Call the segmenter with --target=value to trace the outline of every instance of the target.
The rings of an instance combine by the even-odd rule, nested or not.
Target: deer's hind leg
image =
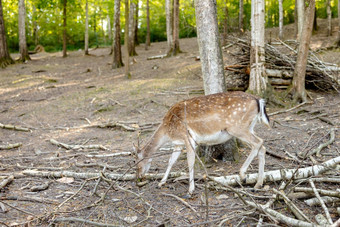
[[[163,186],[166,182],[172,167],[177,160],[181,153],[181,148],[179,148],[177,147],[170,157],[167,169],[161,181],[158,185],[159,187]]]

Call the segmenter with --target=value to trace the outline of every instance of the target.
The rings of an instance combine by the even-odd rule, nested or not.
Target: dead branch
[[[34,186],[30,188],[30,191],[34,192],[41,191],[48,189],[48,188],[50,184],[50,182],[45,182],[47,183],[44,183],[40,185]]]
[[[267,114],[270,116],[277,115],[277,114],[286,113],[298,108],[306,104],[311,104],[313,103],[304,102],[302,103],[297,105],[291,108],[286,110],[282,110]]]
[[[109,227],[116,227],[117,225],[118,224],[113,224],[101,223],[88,220],[80,218],[71,217],[68,217],[64,218],[57,218],[52,221],[53,223],[70,222],[79,222],[83,224],[88,224],[92,226]]]
[[[284,215],[276,211],[264,206],[260,204],[256,204],[256,203],[250,201],[246,201],[248,205],[257,209],[262,212],[264,212],[270,215],[276,219],[281,223],[287,224],[288,226],[305,227],[316,227],[317,225],[303,221],[292,218]]]
[[[333,224],[333,222],[331,218],[330,214],[327,207],[321,198],[312,180],[309,179],[309,182],[317,199],[318,199],[325,213],[327,220],[329,224]]]
[[[15,148],[21,147],[22,145],[22,143],[16,143],[14,144],[0,145],[0,150],[9,150]]]
[[[24,201],[33,202],[44,203],[55,204],[59,202],[56,200],[45,198],[36,197],[32,196],[28,197],[16,196],[2,196],[1,198],[0,196],[0,200],[9,200]]]
[[[167,54],[162,54],[164,55],[159,55],[148,57],[147,60],[164,59],[163,58],[167,57]]]
[[[1,123],[0,124],[0,128],[12,130],[21,131],[29,132],[30,130],[30,129],[18,126],[10,125],[5,125]]]
[[[168,196],[174,198],[182,203],[190,209],[198,216],[200,216],[194,208],[188,203],[181,198],[177,196],[172,194],[162,193],[162,195]]]
[[[5,187],[14,180],[14,176],[12,175],[10,175],[10,176],[6,178],[0,182],[0,189],[4,188]]]
[[[89,172],[85,173],[79,173],[68,171],[44,171],[28,170],[24,170],[23,173],[24,175],[38,177],[46,177],[51,178],[56,177],[56,178],[67,177],[72,177],[80,179],[87,179],[92,178],[101,177],[101,173],[93,173]],[[105,177],[112,180],[120,180],[125,181],[132,180],[136,180],[136,175],[134,174],[126,174],[106,173]],[[162,178],[164,174],[146,174],[145,178],[148,179],[160,179]],[[173,178],[186,175],[186,173],[178,172],[173,172],[171,173],[170,173],[169,177]]]
[[[103,158],[108,157],[123,156],[127,156],[131,155],[131,152],[121,152],[117,153],[105,154],[98,155],[100,154],[91,154],[85,155],[86,157],[95,158]]]
[[[327,171],[331,168],[335,168],[340,162],[340,156],[336,157],[318,165],[312,166],[304,168],[296,169],[286,169],[276,170],[265,172],[264,181],[266,182],[270,182],[283,180],[298,179],[302,179],[310,177],[319,175]],[[208,177],[212,180],[223,185],[237,185],[241,180],[239,175],[230,175],[232,176],[212,177]],[[257,182],[258,174],[254,173],[255,174],[247,174],[244,182],[241,183],[250,184],[254,184]]]
[[[335,197],[340,198],[340,191],[335,191],[320,189],[316,189],[319,194],[325,196]],[[300,187],[295,187],[294,190],[296,192],[301,192],[312,193],[314,192],[312,188]]]
[[[101,145],[71,145],[59,142],[53,139],[50,139],[50,142],[55,145],[66,149],[68,150],[72,150],[87,149],[95,149],[108,150],[107,148]]]
[[[338,198],[331,197],[327,196],[323,196],[322,198],[321,196],[322,201],[326,204],[333,203],[339,203],[340,201],[340,199]],[[321,205],[319,199],[315,198],[312,198],[304,201],[307,205],[312,206]]]

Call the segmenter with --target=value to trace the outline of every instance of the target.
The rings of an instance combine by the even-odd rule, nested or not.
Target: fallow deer
[[[152,159],[152,154],[156,151],[163,145],[170,142],[175,145],[175,150],[172,154],[165,174],[158,186],[165,184],[172,167],[180,155],[181,151],[181,147],[185,146],[187,151],[187,158],[189,169],[189,196],[194,190],[194,175],[195,149],[200,145],[214,145],[223,143],[234,137],[249,144],[251,148],[251,152],[242,166],[239,173],[242,180],[245,178],[245,174],[250,164],[257,154],[259,162],[258,179],[255,188],[261,188],[263,181],[266,149],[263,145],[263,140],[255,135],[253,129],[258,120],[270,127],[268,118],[265,107],[265,101],[253,95],[242,92],[227,92],[198,97],[182,101],[173,105],[164,117],[163,121],[154,134],[143,148],[137,151],[137,178],[142,178],[148,171],[150,167]]]

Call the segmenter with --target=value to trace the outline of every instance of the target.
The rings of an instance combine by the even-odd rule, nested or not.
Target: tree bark
[[[145,46],[145,50],[149,50],[148,49],[150,46],[150,19],[149,4],[149,0],[146,0],[146,24],[147,22],[146,37]]]
[[[172,53],[169,53],[173,56],[177,55],[180,51],[179,42],[179,0],[173,0],[174,5],[173,8],[173,48]]]
[[[3,68],[10,64],[13,64],[14,62],[9,53],[9,52],[6,39],[5,26],[3,16],[2,0],[0,0],[0,68]]]
[[[332,35],[332,23],[331,25],[332,16],[331,7],[330,0],[327,0],[327,8],[326,6],[327,10],[328,25],[327,28],[327,35],[330,36]]]
[[[168,48],[167,53],[168,53],[172,52],[173,48],[173,29],[172,12],[172,0],[165,0],[166,16],[166,24],[167,40]]]
[[[338,31],[337,42],[337,46],[340,47],[340,1],[338,0]]]
[[[86,4],[85,11],[86,15],[85,16],[85,41],[84,39],[85,43],[85,48],[84,46],[85,55],[89,55],[89,33],[88,29],[89,25],[88,18],[88,0],[86,0]]]
[[[227,6],[228,0],[225,0],[224,18],[223,21],[223,36],[222,45],[226,45],[227,41],[228,29],[228,8]]]
[[[279,39],[283,40],[283,0],[278,0],[279,4]]]
[[[129,39],[128,45],[129,51],[129,56],[136,56],[137,54],[135,48],[135,18],[134,20],[136,5],[134,1],[135,0],[131,0],[130,6],[129,19],[129,33],[128,31]]]
[[[315,0],[309,0],[309,4],[306,11],[306,15],[303,27],[299,41],[299,45],[297,59],[295,68],[293,76],[293,86],[291,92],[293,94],[293,98],[295,102],[303,102],[307,101],[307,97],[305,89],[305,78],[307,61],[310,41],[312,33],[313,22],[315,7]]]
[[[134,28],[135,33],[134,37],[135,39],[135,46],[138,46],[139,45],[138,34],[139,14],[139,2],[138,0],[134,0],[136,1],[135,14],[135,30]]]
[[[252,0],[251,9],[251,42],[250,65],[250,74],[248,91],[249,91],[262,97],[267,88],[268,79],[265,72],[265,58],[264,25],[265,21],[264,8],[264,0]]]
[[[35,46],[39,45],[38,44],[38,34],[37,19],[36,9],[35,5],[31,6],[33,7],[33,37]]]
[[[112,31],[111,24],[110,15],[107,15],[107,30],[108,34],[109,44],[112,40]]]
[[[67,18],[67,13],[66,9],[67,5],[67,0],[63,0],[63,57],[67,57],[67,36],[66,32]]]
[[[239,2],[239,31],[243,33],[244,31],[244,2],[245,1],[241,0]]]
[[[129,0],[125,0],[125,28],[124,30],[125,34],[124,39],[124,43],[126,51],[125,56],[125,75],[127,79],[131,78],[131,75],[129,71]]]
[[[304,0],[296,0],[297,16],[297,26],[298,30],[297,35],[297,40],[299,40],[301,35],[302,29],[304,28],[302,28],[304,23],[304,19],[305,15],[304,14],[305,8],[305,4]]]
[[[19,28],[19,47],[20,57],[19,61],[25,62],[26,60],[30,60],[30,58],[28,54],[28,51],[26,39],[25,17],[26,16],[25,7],[25,0],[19,0],[19,7],[18,5],[19,11],[19,16],[18,20]]]
[[[112,68],[114,69],[122,67],[124,65],[122,59],[121,47],[120,28],[120,0],[115,0],[114,5],[114,16],[113,35],[112,45],[113,47],[113,59]]]

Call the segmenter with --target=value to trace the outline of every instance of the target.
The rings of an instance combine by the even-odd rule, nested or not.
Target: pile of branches
[[[296,64],[298,43],[295,41],[288,41],[284,42],[278,39],[278,41],[269,43],[265,45],[266,72],[270,81],[275,88],[287,88],[291,83],[294,69]],[[336,64],[327,63],[320,60],[312,50],[310,49],[307,63],[306,74],[306,87],[308,88],[320,90],[333,90],[340,91],[340,79],[339,75],[340,69]],[[229,45],[223,48],[225,49],[233,45],[237,45],[240,50],[233,54],[237,59],[238,64],[224,67],[226,70],[233,71],[240,75],[244,79],[246,74],[247,76],[246,81],[249,77],[250,57],[250,41],[230,36],[229,39]]]

